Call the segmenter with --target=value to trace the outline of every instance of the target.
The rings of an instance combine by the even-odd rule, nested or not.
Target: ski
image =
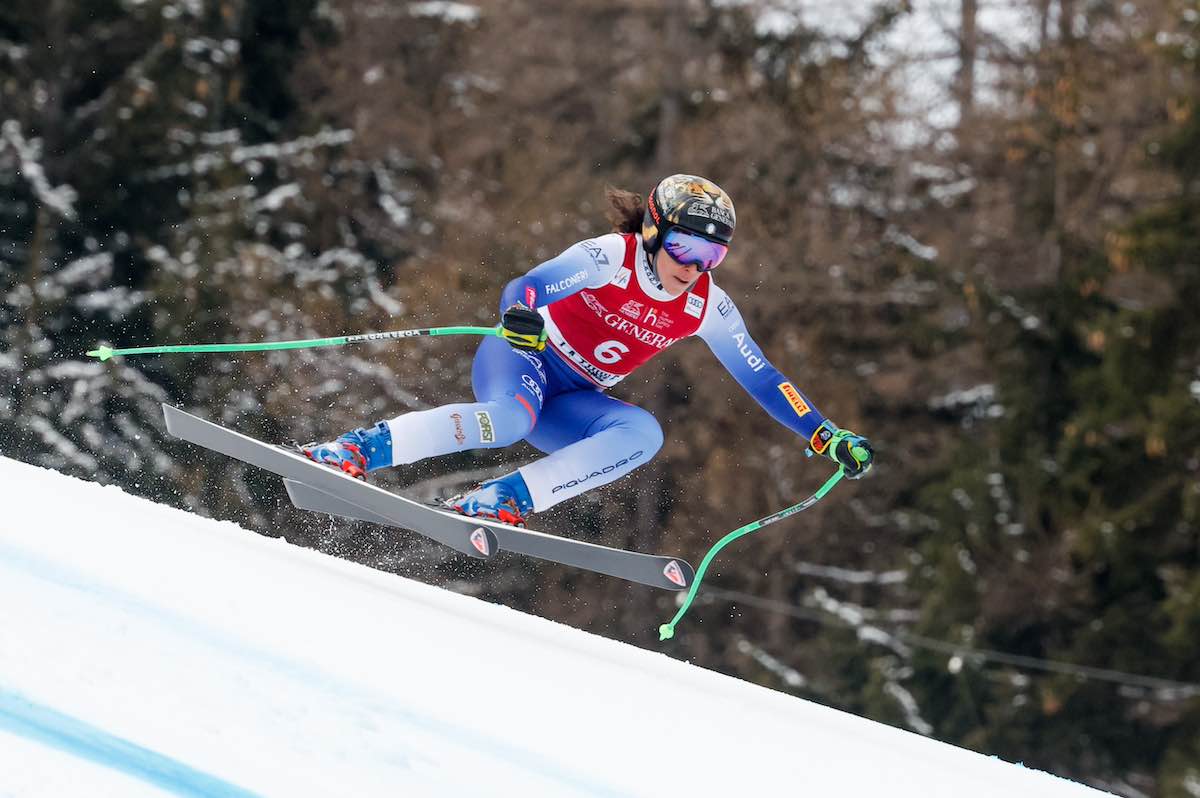
[[[675,591],[685,590],[690,587],[695,575],[693,567],[683,559],[664,555],[646,554],[608,547],[476,518],[477,523],[486,526],[495,536],[502,550],[578,568],[658,588]],[[302,481],[285,478],[285,485],[293,503],[299,508],[372,523],[393,526],[392,522],[345,496],[336,496]],[[431,513],[443,512],[426,505]]]
[[[314,462],[301,455],[260,441],[198,417],[164,403],[162,407],[168,432],[174,436],[266,470],[290,480],[300,481],[328,495],[348,502],[369,512],[377,522],[413,531],[468,556],[481,559],[489,559],[499,548],[496,534],[487,526],[447,511],[440,511],[397,495]]]

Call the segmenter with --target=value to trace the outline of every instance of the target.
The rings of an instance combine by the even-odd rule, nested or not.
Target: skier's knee
[[[661,426],[653,415],[643,410],[641,413],[631,418],[629,424],[630,435],[636,440],[638,448],[643,452],[643,456],[647,460],[654,456],[662,447],[664,440],[664,436]]]
[[[484,411],[491,417],[487,420],[492,422],[492,436],[494,440],[491,444],[497,447],[506,447],[521,441],[529,435],[534,426],[535,418],[527,406],[512,396],[506,396],[484,404]]]

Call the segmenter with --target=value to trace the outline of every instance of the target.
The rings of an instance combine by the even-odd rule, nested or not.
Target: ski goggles
[[[677,227],[670,227],[663,238],[663,247],[671,258],[682,265],[696,265],[698,272],[707,272],[716,268],[724,259],[729,249],[728,245],[719,243]]]

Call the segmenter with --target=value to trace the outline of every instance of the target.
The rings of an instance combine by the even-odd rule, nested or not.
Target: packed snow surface
[[[1101,795],[1087,787],[883,725],[496,605],[383,573],[44,469],[0,458],[0,608],[0,796],[647,796],[826,795],[901,798]],[[648,639],[663,619],[647,616]]]

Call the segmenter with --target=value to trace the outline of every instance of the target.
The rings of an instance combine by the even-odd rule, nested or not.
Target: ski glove
[[[546,333],[544,327],[544,320],[538,312],[521,303],[516,303],[503,312],[500,332],[502,337],[515,348],[542,351],[546,345]]]
[[[872,467],[874,455],[872,446],[867,439],[848,430],[834,427],[830,422],[826,421],[818,429],[813,438],[814,449],[824,454],[842,467],[847,478],[858,479],[865,475]],[[823,442],[823,447],[817,448]]]

